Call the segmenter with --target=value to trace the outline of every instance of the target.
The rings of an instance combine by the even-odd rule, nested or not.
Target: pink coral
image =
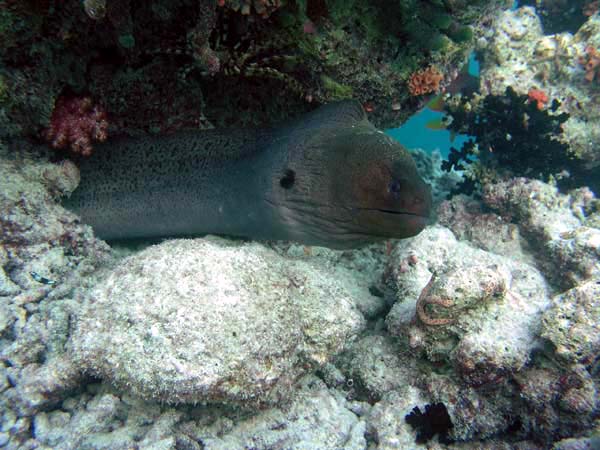
[[[106,112],[99,105],[94,105],[91,98],[87,97],[77,98],[60,97],[56,103],[51,118],[49,128],[45,131],[44,136],[54,148],[61,149],[69,148],[75,153],[90,157],[92,150],[92,140],[103,142],[108,138],[108,124]]]

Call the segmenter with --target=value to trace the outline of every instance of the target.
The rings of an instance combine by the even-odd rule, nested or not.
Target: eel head
[[[299,241],[336,248],[350,248],[385,239],[410,237],[419,233],[428,223],[432,205],[431,189],[418,174],[415,163],[405,148],[364,119],[345,127],[315,127],[299,149],[291,157],[279,180],[281,192],[277,202],[281,207],[281,215],[292,233],[291,238]]]

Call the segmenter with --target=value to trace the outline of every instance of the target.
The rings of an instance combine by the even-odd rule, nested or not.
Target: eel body
[[[232,129],[185,132],[159,137],[131,138],[111,141],[96,146],[94,155],[80,162],[81,183],[66,202],[67,207],[80,215],[83,221],[92,226],[99,237],[110,240],[116,239],[217,234],[272,240],[290,240],[309,245],[320,245],[335,248],[350,248],[378,240],[414,236],[425,227],[431,208],[430,188],[418,175],[412,158],[402,146],[374,127],[367,119],[361,105],[353,101],[344,101],[324,106],[296,121],[271,129]]]

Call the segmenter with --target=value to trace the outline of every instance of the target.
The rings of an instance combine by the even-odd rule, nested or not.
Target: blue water
[[[451,141],[451,134],[445,130],[432,130],[426,127],[426,124],[432,121],[441,119],[445,113],[434,111],[426,107],[414,115],[400,127],[386,130],[388,134],[397,140],[407,148],[420,148],[430,152],[436,149],[440,151],[443,157],[447,157],[451,147],[460,149],[469,136],[463,135],[457,135]],[[476,60],[474,52],[469,57],[468,70],[471,75],[475,76],[479,76],[479,62]]]

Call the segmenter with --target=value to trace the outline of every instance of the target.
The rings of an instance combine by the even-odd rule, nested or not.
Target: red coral
[[[541,111],[549,100],[548,96],[542,89],[531,88],[528,93],[528,99],[530,103],[537,102],[537,108]]]
[[[108,124],[106,112],[99,105],[93,105],[92,99],[88,97],[78,98],[72,98],[60,97],[56,103],[51,118],[49,128],[45,131],[44,136],[55,149],[62,149],[69,148],[75,153],[90,157],[92,151],[92,140],[103,142],[108,138]]]
[[[425,69],[416,72],[412,74],[408,82],[408,88],[411,95],[416,96],[436,92],[440,90],[440,84],[443,79],[443,75],[439,72],[437,68],[431,66]]]

